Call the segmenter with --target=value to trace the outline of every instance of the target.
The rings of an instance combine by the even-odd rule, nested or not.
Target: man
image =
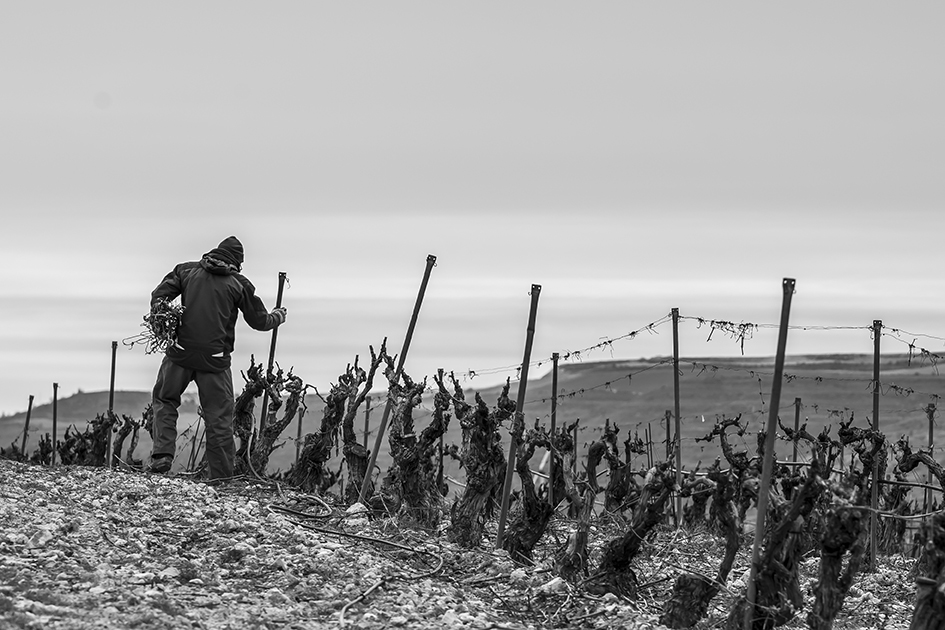
[[[176,341],[168,347],[158,373],[152,396],[153,420],[153,446],[149,470],[160,474],[169,471],[173,462],[177,437],[177,419],[182,394],[191,381],[196,382],[206,428],[206,454],[210,479],[221,479],[233,476],[235,449],[233,435],[234,393],[230,368],[235,336],[235,326],[239,310],[250,327],[260,331],[271,330],[286,321],[286,310],[280,307],[268,312],[251,282],[240,273],[244,257],[242,243],[231,235],[196,262],[181,263],[168,273],[151,295],[152,310],[159,299],[173,300],[179,295],[184,309]]]

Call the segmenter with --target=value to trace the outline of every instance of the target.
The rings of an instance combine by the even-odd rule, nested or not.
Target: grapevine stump
[[[465,548],[479,547],[485,522],[494,514],[496,498],[501,491],[505,473],[506,461],[499,433],[500,426],[512,416],[515,410],[515,402],[509,398],[510,380],[507,380],[499,396],[495,409],[490,410],[479,394],[475,394],[475,408],[466,402],[464,393],[455,376],[450,374],[454,392],[450,396],[455,416],[462,428],[462,444],[459,455],[460,464],[466,471],[466,486],[462,494],[454,503],[451,509],[448,540]],[[438,382],[440,391],[446,391],[444,383]]]

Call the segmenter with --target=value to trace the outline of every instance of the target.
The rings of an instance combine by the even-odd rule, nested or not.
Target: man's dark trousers
[[[215,372],[198,371],[178,365],[165,356],[160,367],[152,395],[154,456],[174,455],[176,446],[178,410],[181,403],[181,396],[192,380],[197,384],[200,404],[206,428],[206,455],[210,479],[228,478],[233,476],[233,463],[235,455],[233,432],[234,397],[231,371]]]

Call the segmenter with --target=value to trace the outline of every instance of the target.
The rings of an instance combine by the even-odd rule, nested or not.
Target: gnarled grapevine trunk
[[[516,448],[516,470],[522,486],[521,499],[515,503],[510,512],[509,521],[503,541],[503,548],[507,550],[514,561],[525,564],[531,564],[532,551],[545,532],[548,524],[554,512],[554,507],[549,503],[548,492],[549,485],[553,485],[556,496],[562,496],[565,488],[563,468],[563,463],[560,456],[560,449],[565,445],[562,441],[563,434],[559,433],[556,437],[554,447],[546,431],[538,427],[537,420],[534,428],[525,435],[524,428],[524,419],[521,414],[515,414],[511,433],[513,448]],[[554,477],[539,490],[535,487],[533,475],[529,465],[529,461],[538,447],[549,449],[554,460]],[[570,438],[565,438],[570,445]]]
[[[353,389],[349,389],[348,405],[342,420],[343,457],[347,466],[348,474],[347,484],[344,491],[346,503],[350,505],[358,502],[362,485],[365,477],[368,473],[368,465],[370,457],[370,452],[365,446],[358,442],[354,426],[360,410],[373,386],[374,379],[377,371],[381,364],[388,360],[385,337],[377,354],[370,348],[372,358],[370,366],[363,380]],[[368,496],[373,490],[373,485],[368,490]]]
[[[251,365],[243,376],[245,381],[244,388],[234,403],[234,435],[238,443],[233,473],[265,476],[271,454],[278,447],[276,443],[284,429],[298,416],[303,416],[306,410],[304,398],[307,387],[299,377],[279,369],[274,373],[265,374],[262,365],[257,365],[251,356]],[[267,422],[262,434],[257,436],[255,428],[255,398],[268,391]],[[277,418],[280,410],[284,412],[282,418]]]
[[[897,463],[896,470],[901,473],[908,473],[914,470],[920,463],[926,466],[945,491],[945,468],[934,459],[928,451],[912,451],[907,441],[900,439],[897,443],[896,447],[902,454]]]
[[[878,478],[883,479],[885,475],[888,454],[886,437],[880,432],[851,426],[854,420],[852,413],[849,421],[845,423],[841,422],[838,432],[841,445],[846,446],[852,445],[855,452],[865,467],[862,474],[855,477],[858,481],[858,491],[867,492],[872,480],[872,466],[878,466]]]
[[[254,470],[261,475],[265,475],[271,453],[278,447],[276,443],[283,431],[298,416],[300,420],[307,409],[304,398],[307,387],[300,378],[290,372],[285,375],[281,369],[276,372],[273,382],[269,386],[269,402],[267,412],[267,420],[264,430],[254,442],[250,454],[250,459]],[[282,418],[277,418],[280,408],[283,412]]]
[[[252,355],[250,368],[243,374],[245,383],[243,389],[236,399],[234,406],[234,436],[237,442],[235,452],[234,475],[251,474],[249,466],[249,450],[255,434],[255,399],[263,394],[267,386],[264,374],[264,365],[256,364]],[[152,429],[152,422],[146,422],[145,427],[150,433]]]
[[[465,548],[474,548],[480,544],[484,525],[494,512],[493,499],[501,491],[506,465],[498,428],[514,414],[515,402],[509,399],[510,380],[505,383],[494,410],[490,410],[479,394],[475,395],[475,408],[465,402],[465,395],[455,377],[451,374],[454,393],[450,395],[455,417],[460,423],[463,435],[459,458],[461,465],[466,470],[466,486],[462,494],[454,503],[451,509],[451,521],[448,531],[448,540]],[[441,391],[447,391],[442,383],[437,383]]]
[[[821,544],[821,557],[818,581],[814,587],[815,600],[807,619],[808,627],[812,630],[830,630],[837,615],[841,609],[846,595],[861,564],[865,549],[864,532],[866,528],[864,522],[868,522],[868,513],[855,508],[849,498],[835,497],[833,504],[824,517],[824,527]],[[844,558],[849,553],[849,557],[845,570],[843,564]]]
[[[138,421],[127,415],[122,415],[122,423],[114,440],[113,457],[113,464],[117,465],[122,462],[130,466],[135,466],[140,465],[140,461],[134,460],[133,456],[137,445],[139,432],[142,425],[151,411],[150,403],[142,415],[142,420]],[[130,437],[130,443],[124,458],[121,458],[125,440]]]
[[[80,433],[73,424],[67,428],[57,449],[59,462],[65,465],[102,466],[106,463],[108,438],[113,428],[118,421],[118,417],[112,412],[107,412],[96,415],[94,420],[89,421],[84,431]]]
[[[29,458],[30,463],[39,464],[48,466],[51,462],[52,451],[53,447],[50,433],[46,432],[39,440],[37,449]]]
[[[802,441],[806,443],[816,452],[824,463],[825,475],[829,476],[835,461],[841,452],[842,446],[840,442],[829,437],[830,426],[825,427],[819,435],[815,437],[808,432],[806,422],[796,431],[782,423],[778,417],[778,424],[788,440],[796,444]]]
[[[689,498],[691,502],[683,508],[683,522],[689,527],[705,524],[708,504],[713,492],[716,488],[716,484],[707,478],[696,476],[694,469],[689,476],[683,480],[679,495],[683,498]]]
[[[793,501],[789,503],[778,495],[771,494],[772,501],[768,516],[772,525],[765,536],[764,547],[755,576],[756,596],[751,625],[753,630],[767,630],[785,624],[796,615],[803,605],[803,597],[800,587],[798,572],[801,557],[799,537],[804,530],[806,521],[817,502],[825,486],[822,477],[822,463],[815,457],[808,471],[808,477],[804,484],[795,494]],[[747,598],[742,595],[736,602],[727,620],[727,629],[732,630],[743,630],[747,606]]]
[[[726,581],[733,565],[741,540],[741,526],[733,500],[735,496],[734,478],[727,472],[722,472],[718,460],[710,469],[708,481],[714,489],[713,502],[718,506],[716,511],[726,539],[725,552],[715,579],[711,580],[701,575],[685,573],[677,578],[671,598],[667,602],[659,622],[671,628],[685,628],[692,627],[705,616],[712,599],[716,596]]]
[[[885,518],[879,520],[878,544],[880,552],[890,555],[903,553],[905,548],[906,520],[898,518]],[[912,505],[909,499],[909,487],[902,485],[883,486],[881,495],[882,501],[880,509],[888,513],[904,516],[912,515]],[[908,479],[901,472],[895,471],[895,478],[897,482],[906,483]]]
[[[25,462],[27,458],[20,451],[20,447],[18,444],[18,438],[11,442],[9,449],[0,448],[0,459],[10,460],[14,461]]]
[[[577,514],[574,530],[571,534],[566,545],[555,557],[555,570],[558,575],[569,582],[574,582],[588,575],[588,546],[590,522],[595,496],[595,487],[587,480],[577,483],[571,472],[576,451],[571,435],[576,423],[562,429],[563,436],[560,441],[560,448],[562,455],[562,467],[566,497],[569,501],[573,512]]]
[[[609,480],[604,492],[604,508],[609,512],[616,512],[624,509],[631,494],[631,488],[636,489],[629,463],[629,452],[627,462],[621,461],[620,456],[617,435],[619,431],[616,425],[611,425],[607,418],[600,442],[603,447],[602,457],[607,461],[609,469]]]
[[[417,436],[412,413],[421,402],[427,381],[415,382],[405,373],[397,373],[391,361],[386,372],[389,383],[388,395],[393,405],[389,435],[389,442],[393,461],[382,485],[383,494],[389,499],[402,524],[427,528],[434,528],[439,522],[443,500],[437,481],[439,462],[438,452],[439,438],[447,429],[450,417],[448,411],[452,400],[445,388],[437,391],[434,401],[433,421]],[[442,384],[442,374],[436,378],[438,386]]]
[[[373,379],[379,366],[386,356],[386,338],[378,354],[370,346],[371,362],[368,372],[359,366],[359,357],[355,358],[354,365],[348,364],[345,373],[338,376],[338,383],[332,385],[327,396],[322,398],[325,405],[319,431],[307,434],[303,439],[303,443],[298,462],[292,466],[286,475],[286,480],[306,492],[322,492],[334,483],[336,475],[328,469],[327,465],[337,444],[339,432],[346,423],[350,424],[353,435],[353,422],[373,383]],[[355,479],[349,476],[349,488],[353,486],[360,488]]]
[[[666,504],[675,486],[675,475],[670,461],[659,463],[648,472],[636,507],[625,535],[610,541],[605,547],[602,558],[593,578],[589,581],[588,590],[600,594],[608,592],[628,598],[636,598],[636,576],[630,567],[633,560],[639,552],[645,539],[652,529],[663,520]]]
[[[759,457],[749,458],[746,451],[736,451],[728,441],[727,429],[733,426],[737,428],[736,435],[743,436],[747,430],[747,426],[742,426],[740,414],[734,418],[722,418],[717,421],[712,431],[702,438],[696,438],[696,441],[711,441],[718,436],[723,455],[730,466],[731,475],[735,490],[733,501],[737,508],[737,517],[739,522],[743,522],[746,514],[751,505],[757,502],[757,496],[760,480],[761,465]],[[711,527],[721,532],[726,531],[714,501],[709,510],[709,523]],[[758,433],[759,445],[763,443],[763,433]]]
[[[57,449],[59,462],[65,465],[104,466],[106,461],[109,434],[118,421],[118,417],[112,412],[97,414],[94,420],[89,421],[85,430],[80,433],[73,424],[67,428]]]
[[[845,486],[835,487],[833,500],[823,516],[823,529],[820,540],[821,558],[818,579],[813,589],[814,601],[806,622],[811,630],[830,630],[864,558],[867,544],[865,540],[869,515],[865,508],[871,502],[871,479],[874,459],[881,456],[885,460],[885,438],[875,431],[851,430],[841,423],[840,437],[844,445],[855,444],[855,450],[859,455],[862,467],[851,471]],[[844,568],[843,561],[846,556],[847,562]]]

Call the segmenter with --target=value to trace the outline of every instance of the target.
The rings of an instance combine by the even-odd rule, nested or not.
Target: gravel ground
[[[592,596],[556,578],[550,569],[553,550],[567,538],[571,523],[564,517],[554,518],[533,567],[519,568],[505,553],[492,551],[487,540],[479,550],[462,550],[449,543],[443,533],[397,529],[391,519],[369,520],[340,506],[269,483],[238,480],[216,487],[187,478],[79,467],[44,468],[0,460],[0,629],[183,628],[217,629],[368,628],[660,628],[656,620],[678,574],[685,569],[714,575],[722,552],[722,542],[706,532],[660,529],[646,547],[635,568],[642,589],[639,601]],[[835,628],[908,628],[914,601],[913,560],[896,556],[884,559],[876,573],[859,575]],[[700,629],[720,627],[736,592],[744,589],[749,549],[743,545],[727,589],[718,596]],[[601,546],[620,532],[620,519],[599,519],[592,528],[592,566]],[[811,557],[802,564],[802,586],[808,594],[820,560]],[[788,627],[804,628],[803,611]]]

